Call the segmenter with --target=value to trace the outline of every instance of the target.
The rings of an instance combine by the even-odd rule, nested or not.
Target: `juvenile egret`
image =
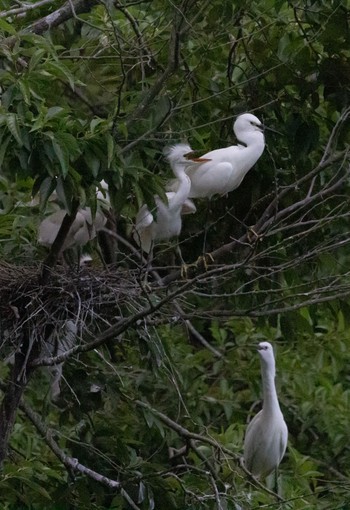
[[[240,144],[214,150],[207,153],[201,158],[194,158],[192,149],[189,150],[186,156],[189,162],[186,172],[191,181],[190,198],[196,198],[211,197],[216,194],[223,195],[237,188],[241,183],[246,174],[252,167],[260,157],[264,151],[265,143],[263,131],[264,127],[257,117],[249,113],[244,113],[237,118],[233,126],[233,130]],[[177,183],[170,183],[170,189],[176,188]],[[202,158],[205,162],[198,164]]]
[[[63,250],[76,246],[80,247],[85,245],[89,241],[96,237],[96,233],[103,228],[106,222],[106,216],[100,211],[96,212],[95,218],[92,218],[91,209],[88,207],[78,211],[66,238],[63,246]],[[51,246],[56,238],[64,218],[66,214],[66,210],[60,209],[46,218],[40,223],[38,239],[39,244],[46,246]]]
[[[246,468],[257,478],[265,478],[279,465],[284,455],[286,449],[288,436],[288,429],[279,405],[275,384],[275,362],[273,349],[270,343],[266,342],[261,342],[258,346],[258,351],[261,361],[261,369],[263,388],[263,409],[252,419],[247,428],[244,444],[244,460]]]
[[[156,208],[155,215],[148,209],[147,205],[143,205],[140,209],[136,217],[134,240],[146,253],[150,253],[153,243],[158,240],[169,239],[180,234],[182,225],[181,214],[189,214],[196,211],[196,209],[192,201],[188,200],[188,196],[191,188],[191,182],[185,171],[186,167],[191,164],[185,156],[191,149],[187,144],[179,144],[171,147],[166,152],[166,156],[171,166],[178,183],[177,190],[166,193],[168,203],[163,202],[157,195],[155,198]],[[201,157],[197,161],[205,161]]]

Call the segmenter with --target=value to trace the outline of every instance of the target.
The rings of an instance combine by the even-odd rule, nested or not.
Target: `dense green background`
[[[36,369],[30,377],[22,400],[38,413],[40,423],[49,427],[60,450],[101,475],[122,483],[116,492],[78,470],[73,474],[51,450],[52,445],[28,419],[28,409],[19,410],[10,441],[11,448],[0,478],[0,506],[4,509],[212,509],[223,510],[257,508],[309,509],[348,509],[350,502],[349,397],[350,382],[349,171],[346,151],[349,143],[350,44],[349,1],[300,1],[158,0],[102,2],[74,0],[70,2],[49,1],[29,10],[28,4],[2,2],[0,17],[0,141],[0,259],[25,268],[39,265],[47,252],[36,243],[37,224],[50,207],[46,200],[55,188],[69,213],[76,199],[95,208],[94,189],[103,177],[110,185],[118,234],[129,239],[133,220],[141,203],[153,204],[153,194],[162,194],[170,172],[161,154],[165,145],[187,139],[193,148],[205,151],[235,143],[231,125],[236,115],[248,110],[281,134],[266,133],[266,151],[238,189],[223,198],[197,202],[197,214],[183,219],[182,250],[186,260],[193,263],[202,252],[205,222],[208,226],[205,250],[215,255],[207,270],[200,266],[185,280],[169,265],[170,248],[158,248],[160,274],[168,277],[169,288],[139,286],[136,258],[120,243],[112,287],[134,289],[116,307],[80,319],[81,336],[94,335],[128,317],[131,325],[105,345],[70,357],[65,363],[60,400],[54,404],[49,398],[50,380],[46,369]],[[289,429],[289,446],[279,472],[279,499],[251,481],[239,466],[246,423],[258,408],[261,395],[259,359],[252,346],[263,340],[273,342],[277,359],[277,384],[282,409]],[[6,357],[18,346],[5,332],[9,310],[2,302],[0,347]],[[12,365],[0,363],[2,397]],[[164,298],[164,306],[150,310],[137,322],[132,316]],[[182,455],[170,460],[169,449],[185,447]],[[33,207],[29,200],[40,190],[41,203]],[[104,273],[95,254],[94,276]],[[262,237],[247,236],[247,225]],[[46,17],[55,12],[50,30]],[[175,305],[170,299],[171,292],[178,292]]]

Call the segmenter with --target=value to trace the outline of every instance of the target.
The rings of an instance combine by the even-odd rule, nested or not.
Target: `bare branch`
[[[163,72],[144,96],[138,105],[126,120],[125,123],[127,127],[139,119],[142,118],[162,89],[165,83],[178,67],[180,47],[180,41],[182,33],[182,26],[184,22],[186,10],[184,6],[188,3],[184,1],[182,6],[175,10],[174,21],[169,43],[168,56],[168,62],[167,66]]]
[[[71,2],[67,1],[64,5],[55,11],[40,19],[36,21],[25,29],[26,32],[32,32],[37,34],[41,34],[46,31],[60,25],[61,24],[73,17],[75,12],[76,15],[88,12],[92,9],[92,7],[98,4],[98,0],[76,0],[72,2],[73,7],[74,5],[74,12],[72,11]]]
[[[48,446],[65,467],[74,472],[78,472],[104,485],[113,490],[120,489],[120,482],[111,479],[81,464],[78,460],[67,455],[64,452],[53,438],[53,431],[49,429],[41,419],[38,414],[33,411],[29,405],[28,405],[22,400],[19,405],[20,408],[42,436]]]
[[[19,351],[15,356],[15,361],[13,365],[9,379],[6,385],[4,384],[2,388],[4,392],[4,396],[0,408],[0,468],[7,456],[8,445],[15,421],[18,407],[22,396],[29,379],[29,370],[20,377],[24,365],[25,353]]]
[[[16,15],[25,13],[28,11],[33,10],[44,5],[55,2],[53,1],[55,0],[41,0],[37,2],[32,4],[26,4],[20,7],[7,10],[8,11],[1,11],[0,14],[0,18],[7,17],[15,14]]]
[[[55,239],[51,247],[48,255],[42,264],[41,277],[41,283],[43,284],[47,281],[49,274],[50,270],[55,266],[59,257],[61,253],[66,239],[70,229],[76,217],[79,205],[79,203],[76,199],[72,205],[72,209],[71,214],[66,214],[63,220],[59,230]]]
[[[326,196],[331,194],[345,182],[350,169],[339,179],[331,186],[322,190],[315,194],[304,198],[277,212],[276,209],[282,198],[295,189],[298,189],[301,185],[309,180],[326,168],[339,161],[345,161],[348,155],[348,149],[339,153],[331,156],[325,161],[317,165],[313,170],[290,185],[282,189],[267,207],[261,216],[260,220],[253,226],[253,231],[257,236],[256,243],[262,234],[266,233],[274,223],[286,218],[288,215],[296,210],[304,209],[319,199],[324,199]],[[191,267],[189,272],[191,276],[206,269],[206,263],[210,263],[218,260],[226,254],[231,252],[235,249],[242,247],[247,247],[251,246],[251,251],[247,257],[248,261],[254,250],[254,246],[249,239],[249,233],[246,233],[238,239],[234,239],[233,241],[222,246],[208,254],[195,265]],[[163,284],[167,285],[171,282],[179,277],[179,272],[174,272],[163,278]]]
[[[156,416],[167,426],[176,432],[190,443],[191,447],[195,445],[194,441],[196,441],[208,444],[236,461],[238,466],[242,468],[245,473],[252,479],[253,483],[257,485],[260,489],[274,497],[280,501],[284,500],[277,494],[266,487],[253,477],[251,475],[241,463],[241,457],[230,450],[223,446],[215,440],[207,436],[195,433],[190,431],[161,412],[152,407],[148,404],[139,400],[135,400],[135,404],[149,411]],[[197,454],[199,450],[195,447]]]
[[[192,286],[192,281],[189,280],[174,291],[167,294],[164,298],[153,304],[152,303],[130,316],[122,319],[115,324],[105,330],[93,340],[87,342],[87,343],[76,346],[62,354],[54,357],[47,357],[38,359],[32,362],[31,366],[51,366],[62,362],[74,354],[82,352],[87,352],[96,348],[104,344],[108,340],[112,340],[116,342],[119,335],[131,327],[138,323],[138,321],[154,313],[162,308],[167,303],[171,302],[176,297]]]

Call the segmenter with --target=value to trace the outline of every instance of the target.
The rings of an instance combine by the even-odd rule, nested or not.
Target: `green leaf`
[[[7,125],[11,133],[16,140],[19,145],[22,146],[23,144],[20,133],[18,122],[18,117],[17,115],[13,113],[9,113],[7,116]]]
[[[47,202],[49,198],[52,194],[56,187],[57,182],[55,178],[50,177],[46,177],[42,182],[40,186],[40,209],[41,211],[45,210]]]
[[[74,137],[70,133],[60,132],[56,132],[52,141],[53,148],[61,167],[63,177],[67,176],[69,169],[69,165],[70,161],[74,161],[80,153],[79,147]]]
[[[38,48],[32,55],[28,65],[29,71],[33,71],[42,60],[46,52],[43,48]]]
[[[53,140],[52,141],[52,145],[61,167],[63,177],[66,177],[68,173],[69,169],[69,153],[66,148],[59,144],[59,142],[55,139]]]
[[[6,21],[2,18],[0,18],[0,29],[4,31],[5,32],[7,32],[12,35],[16,35],[17,32],[16,31],[15,27]]]
[[[54,61],[56,62],[50,62],[48,63],[46,68],[55,76],[60,77],[65,77],[68,81],[73,91],[75,87],[75,81],[74,77],[67,67],[59,61]]]
[[[19,87],[21,91],[23,98],[26,104],[29,105],[31,104],[31,96],[29,84],[28,85],[27,81],[21,80],[19,82]]]
[[[2,167],[4,159],[7,149],[9,143],[11,139],[11,135],[8,135],[6,138],[1,141],[0,148],[0,169],[2,169]]]
[[[108,153],[107,164],[108,168],[110,168],[111,163],[114,157],[114,150],[115,146],[113,137],[109,134],[106,135],[107,141],[107,155]]]
[[[45,121],[49,120],[60,115],[61,114],[65,112],[64,108],[57,106],[56,106],[48,109],[46,114],[45,117]]]
[[[65,210],[70,214],[71,212],[72,202],[74,195],[75,186],[69,176],[64,179],[62,177],[58,177],[57,180],[56,191],[59,199],[62,203]]]
[[[90,125],[90,132],[93,134],[95,130],[96,127],[102,123],[106,122],[105,121],[104,119],[100,118],[95,118],[91,120]]]
[[[84,160],[88,168],[90,169],[93,176],[95,179],[98,175],[100,170],[101,165],[100,160],[91,149],[87,149],[84,154]]]

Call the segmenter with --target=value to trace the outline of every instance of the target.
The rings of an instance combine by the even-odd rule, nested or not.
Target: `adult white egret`
[[[187,167],[186,172],[191,181],[190,198],[196,198],[211,197],[216,194],[223,195],[237,188],[241,183],[246,174],[252,167],[260,157],[264,151],[265,143],[263,131],[264,127],[257,117],[249,113],[245,113],[237,117],[232,128],[240,144],[214,150],[207,153],[200,158],[194,158],[192,149],[191,148],[186,156],[190,164]],[[177,183],[170,183],[170,189],[176,189]],[[198,164],[202,158],[205,162]]]
[[[82,247],[89,241],[95,238],[97,232],[103,228],[106,222],[106,217],[101,211],[97,211],[95,217],[92,219],[91,209],[88,207],[83,209],[79,209],[68,233],[63,246],[63,251],[74,246]],[[39,227],[38,242],[45,246],[51,246],[56,238],[64,218],[66,214],[66,210],[60,209],[50,215],[41,222]]]
[[[155,241],[169,239],[180,234],[182,226],[182,220],[181,215],[193,213],[196,209],[192,201],[188,200],[188,196],[191,188],[191,181],[185,171],[186,167],[191,164],[185,155],[192,150],[187,144],[178,144],[167,149],[165,152],[167,158],[177,179],[178,186],[176,191],[166,193],[167,199],[167,203],[163,202],[158,196],[155,197],[156,209],[153,214],[144,203],[140,209],[136,217],[134,237],[135,242],[147,253],[150,253],[152,246]],[[198,162],[207,161],[199,157]]]
[[[275,362],[273,349],[270,343],[266,342],[261,342],[258,346],[258,350],[261,362],[261,369],[263,389],[263,409],[252,419],[247,428],[244,444],[244,460],[246,468],[257,478],[265,478],[279,465],[284,455],[286,449],[288,436],[288,429],[279,405],[275,384]]]
[[[103,179],[99,184],[103,192],[96,188],[96,197],[100,205],[93,219],[90,207],[79,209],[64,242],[63,251],[76,246],[80,248],[96,237],[97,233],[105,226],[107,219],[101,208],[110,208],[110,199],[108,191],[108,185]],[[41,222],[39,228],[38,240],[39,244],[50,247],[56,238],[66,213],[65,209],[60,209],[50,215]]]

